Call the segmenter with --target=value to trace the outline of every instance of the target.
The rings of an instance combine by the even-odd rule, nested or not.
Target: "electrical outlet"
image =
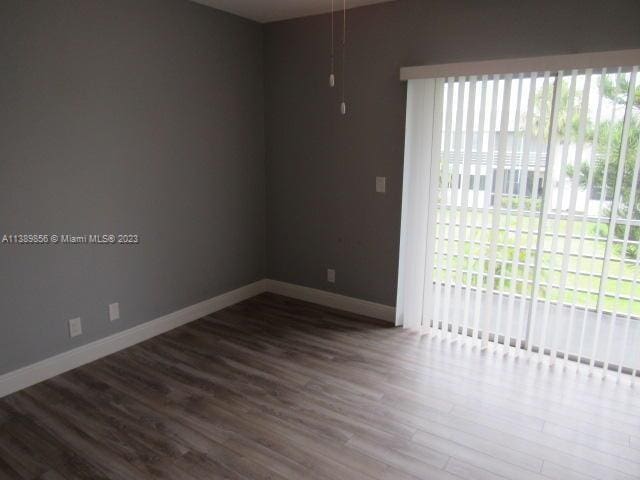
[[[109,305],[109,318],[111,322],[112,322],[119,319],[120,317],[119,307],[119,303],[117,302]]]
[[[79,318],[74,318],[69,320],[69,331],[70,337],[75,337],[82,334],[82,329],[81,318],[77,317]]]
[[[333,269],[327,269],[327,281],[330,283],[335,283],[335,270]]]
[[[386,177],[376,177],[376,192],[379,193],[386,193]]]

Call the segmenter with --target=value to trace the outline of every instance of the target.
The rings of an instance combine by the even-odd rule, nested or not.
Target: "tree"
[[[581,100],[582,96],[582,90],[576,90],[572,98],[570,100],[570,81],[563,79],[559,89],[560,99],[558,99],[558,109],[555,122],[559,141],[564,141],[567,125],[570,125],[569,138],[570,141],[576,141],[579,133]],[[552,89],[549,90],[546,100],[546,114],[543,119],[542,112],[542,89],[538,88],[534,102],[534,121],[532,134],[536,138],[539,134],[539,129],[543,128],[543,137],[547,141],[549,136],[551,116],[551,112],[553,100]],[[590,122],[585,129],[585,142],[590,142],[593,137],[593,128]],[[572,112],[571,119],[568,119],[569,109],[570,104]]]
[[[614,120],[606,119],[600,122],[594,148],[596,155],[592,181],[592,187],[596,192],[605,187],[605,198],[609,200],[613,198],[621,152],[624,120],[619,118]],[[629,214],[629,208],[632,208],[631,219],[640,220],[640,188],[636,188],[635,198],[631,199],[631,193],[634,180],[633,175],[637,156],[640,133],[640,85],[633,92],[632,110],[630,120],[625,164],[622,179],[618,216],[624,218]],[[612,106],[616,105],[626,107],[629,89],[629,79],[624,75],[617,75],[615,79],[606,74],[600,78],[604,96]],[[589,162],[585,161],[580,165],[579,180],[580,185],[584,190],[587,186],[590,169]],[[615,225],[614,234],[616,238],[623,240],[626,226],[619,223]],[[636,241],[640,240],[640,227],[630,227],[628,239]],[[638,254],[637,245],[629,245],[623,255],[635,259]],[[567,173],[571,178],[574,169],[567,167]],[[601,212],[605,217],[611,214],[611,210]],[[616,244],[616,248],[620,251],[621,245]],[[593,126],[590,121],[589,128],[593,131]],[[563,106],[569,103],[561,102]],[[604,178],[606,168],[606,180]]]

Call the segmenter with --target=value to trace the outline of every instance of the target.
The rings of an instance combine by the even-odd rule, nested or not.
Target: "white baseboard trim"
[[[65,372],[141,342],[249,298],[264,292],[266,287],[266,279],[255,282],[163,316],[129,329],[73,349],[0,376],[0,398]]]
[[[391,322],[395,321],[395,307],[376,303],[321,290],[269,279],[264,279],[168,314],[137,326],[62,353],[0,376],[0,398],[116,352],[129,347],[252,297],[267,291],[277,294]]]
[[[390,322],[395,322],[395,307],[346,296],[335,293],[288,283],[270,279],[266,279],[266,291],[285,296],[317,304],[383,320]]]

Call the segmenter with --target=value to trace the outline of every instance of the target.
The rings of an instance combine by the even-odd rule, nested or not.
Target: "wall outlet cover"
[[[109,318],[112,322],[119,319],[120,317],[119,307],[119,303],[117,302],[115,303],[111,303],[109,306]]]
[[[327,281],[330,283],[335,283],[335,270],[333,269],[327,269]]]
[[[376,177],[376,192],[379,193],[386,193],[386,177]]]
[[[82,334],[82,326],[81,319],[79,316],[78,318],[74,318],[69,320],[69,333],[71,338],[78,336]]]

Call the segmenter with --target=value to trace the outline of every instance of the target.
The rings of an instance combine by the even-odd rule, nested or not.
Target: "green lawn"
[[[446,282],[445,268],[450,263],[454,280],[461,274],[463,284],[478,287],[482,278],[482,287],[487,288],[489,265],[489,246],[494,234],[497,238],[495,278],[493,287],[495,291],[510,293],[514,289],[515,293],[530,295],[533,287],[535,258],[542,254],[538,299],[561,300],[565,303],[596,309],[600,287],[608,226],[590,221],[574,221],[571,238],[566,244],[568,225],[565,220],[546,219],[543,253],[538,253],[537,245],[538,216],[524,218],[519,228],[514,214],[499,214],[499,231],[493,232],[491,226],[492,212],[488,217],[489,228],[480,228],[482,214],[480,210],[474,215],[475,225],[471,226],[471,213],[467,214],[465,240],[460,251],[459,233],[460,211],[456,214],[455,223],[451,230],[448,223],[450,216],[448,210],[442,221],[438,218],[438,237],[449,240],[436,242],[436,278]],[[604,288],[603,309],[625,315],[629,312],[635,317],[640,317],[640,292],[633,288],[632,281],[638,268],[634,258],[628,258],[624,262],[621,253],[622,241],[617,241],[611,252]],[[573,256],[568,256],[566,281],[562,282],[562,258],[566,248]],[[516,231],[520,228],[520,248],[516,249]],[[556,227],[558,235],[554,245],[553,234]],[[559,287],[562,283],[566,285],[563,293]],[[526,268],[527,252],[530,267]],[[581,245],[580,237],[586,236]]]

